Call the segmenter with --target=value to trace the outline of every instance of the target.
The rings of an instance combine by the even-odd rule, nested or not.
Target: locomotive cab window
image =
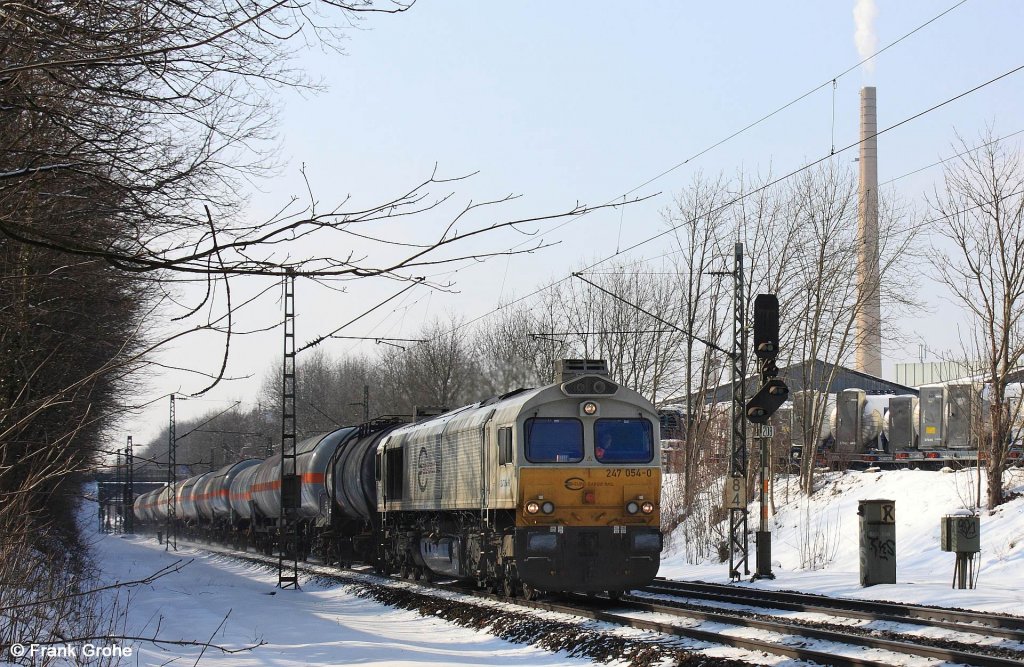
[[[509,427],[498,428],[497,435],[498,457],[499,465],[505,465],[513,463],[512,434],[512,429]]]
[[[568,463],[581,461],[583,457],[583,425],[578,419],[532,418],[525,421],[525,446],[526,458],[532,463]]]
[[[653,431],[651,423],[645,419],[634,418],[632,419],[598,419],[594,425],[595,447],[595,458],[604,463],[649,463],[653,457]]]

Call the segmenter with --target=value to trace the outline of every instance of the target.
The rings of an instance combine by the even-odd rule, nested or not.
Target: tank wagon
[[[135,500],[133,506],[134,515],[140,523],[145,525],[155,523],[155,516],[154,512],[156,496],[160,493],[160,488],[140,495]]]
[[[827,397],[825,429],[818,437],[818,458],[821,463],[839,467],[850,465],[914,466],[975,465],[982,445],[990,436],[990,411],[981,383],[952,383],[920,387],[918,395],[869,394],[863,390],[850,388]],[[801,410],[802,392],[795,392],[791,413],[784,408],[779,411],[780,418],[790,420],[792,434],[802,433]],[[1018,464],[1024,457],[1024,452],[1019,435],[1024,429],[1017,428],[1011,435],[1007,457],[1008,464]],[[794,439],[793,447],[799,453],[802,443]],[[812,393],[811,398],[820,403],[822,399]]]
[[[229,464],[207,475],[197,486],[195,501],[200,519],[210,538],[225,541],[231,540],[233,526],[237,519],[233,512],[230,500],[230,490],[233,482],[241,473],[258,465],[261,461],[257,459],[247,459],[235,463]]]
[[[326,508],[325,504],[327,497],[325,482],[329,465],[339,444],[357,431],[357,427],[347,427],[301,440],[296,446],[295,470],[300,486],[300,500],[293,517],[297,524],[297,545],[278,545],[280,529],[283,520],[281,504],[281,454],[273,456],[256,465],[249,490],[251,504],[250,523],[258,547],[269,554],[277,546],[294,549],[303,554],[308,553],[315,535],[314,531],[315,521]]]
[[[298,527],[298,542],[282,544],[280,456],[242,462],[177,483],[179,522],[203,528],[216,539],[304,556],[312,552],[327,562],[367,562],[386,574],[396,572],[412,578],[439,576],[471,580],[481,587],[534,598],[540,592],[608,592],[613,595],[648,583],[658,572],[662,542],[660,530],[661,455],[659,449],[659,419],[653,405],[637,393],[610,381],[603,361],[565,360],[559,366],[556,382],[536,389],[521,389],[415,423],[379,420],[310,438],[297,445],[296,473],[301,483],[301,499],[293,515]],[[135,505],[140,523],[166,521],[168,489],[158,494],[145,494]]]
[[[199,488],[203,485],[205,479],[209,477],[212,473],[206,473],[189,478],[180,483],[176,486],[177,502],[177,515],[184,520],[187,526],[196,527],[200,519],[196,502]]]

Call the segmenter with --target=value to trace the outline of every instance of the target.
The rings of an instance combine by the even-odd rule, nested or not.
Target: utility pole
[[[734,267],[732,271],[714,271],[711,275],[732,277],[734,283],[733,306],[733,332],[732,351],[727,354],[731,362],[732,399],[730,412],[731,422],[729,469],[725,487],[724,506],[730,510],[730,556],[729,575],[731,580],[738,581],[741,577],[738,567],[743,566],[744,574],[749,574],[749,549],[747,537],[747,465],[745,384],[746,380],[746,332],[743,260],[744,245],[740,242],[734,244]]]
[[[297,473],[296,428],[295,400],[296,396],[295,302],[294,298],[295,276],[290,270],[283,278],[284,300],[282,386],[282,444],[279,475],[280,482],[281,514],[279,518],[279,550],[278,587],[299,589],[298,574],[299,545],[298,540],[296,514],[301,502],[301,481]]]
[[[134,467],[133,444],[132,436],[128,435],[125,449],[126,467],[126,481],[124,487],[123,498],[122,503],[125,508],[123,533],[134,534]]]
[[[732,351],[726,350],[709,341],[666,321],[656,314],[644,309],[582,276],[581,272],[573,273],[574,277],[613,297],[714,350],[721,352],[730,359],[732,364],[731,447],[729,478],[726,483],[724,506],[730,508],[730,578],[739,581],[739,565],[743,565],[745,574],[749,574],[748,560],[746,483],[747,461],[746,432],[746,394],[745,390],[746,354],[745,302],[743,268],[743,243],[737,242],[734,247],[734,270],[728,271],[708,272],[712,275],[733,277],[734,283],[734,318]]]
[[[172,548],[177,551],[177,526],[176,517],[177,513],[176,484],[176,437],[175,396],[172,392],[170,396],[168,449],[168,464],[167,483],[169,492],[165,532],[165,551]]]
[[[731,360],[732,397],[731,416],[732,426],[729,474],[731,485],[739,484],[743,489],[741,506],[730,506],[730,578],[734,581],[740,580],[739,567],[743,566],[744,574],[749,574],[749,547],[747,537],[746,475],[747,471],[746,416],[745,412],[746,354],[745,300],[743,262],[744,245],[738,241],[734,247],[734,297],[733,352]]]
[[[108,503],[113,509],[113,524],[111,532],[115,534],[119,533],[121,528],[119,518],[123,516],[123,492],[121,462],[121,452],[119,449],[116,454],[115,473],[115,480],[113,492],[108,495]]]

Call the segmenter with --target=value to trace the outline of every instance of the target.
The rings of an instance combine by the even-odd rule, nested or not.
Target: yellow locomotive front
[[[546,591],[619,592],[648,584],[658,572],[661,551],[660,514],[661,479],[658,418],[653,405],[634,391],[618,386],[600,375],[580,375],[551,388],[563,395],[556,401],[553,395],[540,396],[522,407],[516,424],[520,442],[515,519],[514,560],[517,577],[529,588]]]
[[[658,571],[661,550],[659,421],[653,405],[638,393],[609,381],[603,362],[566,360],[584,366],[583,372],[569,373],[562,367],[557,382],[540,388],[518,390],[394,430],[378,446],[375,470],[377,494],[378,565],[382,570],[476,579],[480,586],[531,596],[538,591],[619,592],[650,583]]]

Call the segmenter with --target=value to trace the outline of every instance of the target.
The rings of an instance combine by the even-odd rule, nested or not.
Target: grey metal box
[[[973,422],[978,417],[975,413],[980,404],[980,398],[970,384],[959,384],[957,385],[949,385],[947,389],[947,418],[945,442],[947,448],[963,449],[973,448],[972,430]]]
[[[941,547],[942,551],[962,553],[980,553],[980,517],[976,515],[948,515],[941,518]]]
[[[896,569],[895,500],[873,499],[858,501],[859,529],[860,582],[862,586],[896,583]]]
[[[944,441],[946,420],[946,389],[942,387],[924,387],[920,390],[919,411],[919,438],[918,445],[919,449],[942,449]]]
[[[860,453],[862,448],[861,421],[864,407],[865,391],[857,389],[845,389],[837,396],[836,413],[836,450],[841,453]]]
[[[895,396],[889,399],[889,423],[888,438],[890,451],[914,449],[916,445],[914,417],[914,408],[918,398],[911,396]]]

